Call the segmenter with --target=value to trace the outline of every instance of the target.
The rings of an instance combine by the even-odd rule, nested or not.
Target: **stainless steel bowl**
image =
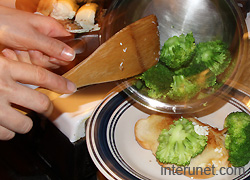
[[[212,105],[217,97],[222,93],[224,94],[231,91],[241,74],[244,64],[247,59],[248,49],[248,42],[244,35],[247,31],[246,25],[244,19],[239,10],[236,3],[232,0],[143,0],[139,1],[131,0],[115,0],[107,12],[103,24],[101,42],[104,42],[122,28],[143,17],[154,13],[158,17],[160,35],[161,45],[170,37],[184,33],[185,34],[192,31],[197,43],[205,41],[218,39],[222,40],[228,44],[233,58],[230,68],[231,69],[230,74],[224,86],[215,93],[201,100],[197,100],[181,103],[163,100],[156,100],[151,98],[137,90],[131,83],[130,81],[124,81],[120,84],[125,87],[125,91],[134,99],[138,102],[147,107],[154,110],[167,113],[187,113],[199,111]]]

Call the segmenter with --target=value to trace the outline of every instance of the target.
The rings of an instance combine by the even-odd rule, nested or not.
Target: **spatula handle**
[[[35,90],[44,94],[48,96],[51,101],[52,101],[62,95],[63,94],[57,93],[55,92],[50,90],[39,87],[35,89]],[[71,75],[73,70],[72,69],[70,70],[66,73],[61,76],[65,77],[66,79],[70,78],[70,74]]]
[[[62,95],[62,94],[57,93],[50,90],[38,87],[37,89],[36,87],[36,91],[40,92],[48,96],[51,101],[52,101]]]

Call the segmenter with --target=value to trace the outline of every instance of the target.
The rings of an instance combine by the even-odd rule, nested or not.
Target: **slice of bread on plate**
[[[228,152],[224,145],[225,138],[224,133],[225,135],[225,130],[219,130],[207,124],[205,124],[194,118],[190,118],[184,117],[200,126],[204,126],[208,127],[208,139],[207,144],[203,152],[195,157],[191,159],[190,164],[184,168],[185,167],[181,167],[184,171],[181,173],[187,176],[198,179],[203,179],[211,177],[215,175],[217,170],[226,168],[230,166],[228,159]],[[136,122],[134,130],[135,132],[135,137],[140,146],[147,150],[151,150],[154,156],[156,154],[157,148],[159,144],[158,142],[158,138],[163,128],[164,129],[169,129],[169,125],[173,124],[173,121],[179,119],[173,116],[164,114],[165,115],[158,115],[154,114],[145,119],[141,119]],[[158,161],[157,161],[161,166],[167,169],[175,170],[178,166],[171,164],[164,164]]]

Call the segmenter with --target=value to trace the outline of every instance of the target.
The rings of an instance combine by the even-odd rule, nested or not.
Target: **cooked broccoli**
[[[217,79],[214,73],[205,66],[204,63],[197,63],[193,62],[187,67],[185,67],[176,71],[175,72],[176,75],[182,75],[189,79],[193,83],[199,86],[200,88],[200,90],[206,88],[210,87],[216,84],[216,81]]]
[[[195,40],[192,32],[191,32],[186,35],[183,34],[178,37],[176,36],[174,36],[170,38],[165,42],[163,48],[162,46],[160,57],[160,61],[164,62],[166,65],[167,66],[172,69],[178,69],[182,67],[187,65],[191,60],[192,57],[194,53],[195,47]]]
[[[230,53],[225,43],[219,40],[204,42],[195,45],[193,34],[192,32],[185,35],[183,34],[178,37],[176,36],[169,38],[165,43],[161,50],[160,60],[157,65],[142,74],[140,78],[141,82],[136,83],[137,88],[145,87],[142,89],[147,93],[149,97],[159,99],[157,98],[162,98],[166,100],[170,99],[177,102],[183,101],[187,101],[195,97],[202,98],[207,96],[198,95],[201,91],[213,93],[219,88],[218,84],[223,84],[230,74],[232,68],[227,68],[229,65],[231,60]],[[223,72],[227,73],[222,74]]]
[[[183,118],[180,118],[180,119],[176,121],[171,125],[169,130],[165,129],[164,128],[158,138],[159,144],[156,154],[156,158],[162,163],[175,164],[179,166],[185,166],[190,164],[190,160],[194,157],[201,153],[205,148],[208,139],[206,135],[200,135],[195,132],[193,123],[187,119]]]
[[[228,66],[231,60],[230,53],[226,44],[220,40],[215,40],[217,41],[213,41],[203,42],[199,43],[196,47],[195,54],[193,61],[199,64],[203,64],[212,71],[215,75],[216,76],[224,72],[225,70]]]
[[[149,88],[148,95],[149,96],[153,98],[156,98],[165,97],[167,93],[170,88],[170,84],[171,84],[173,80],[172,81],[173,72],[169,70],[166,66],[161,64],[162,63],[159,63],[152,67],[141,75],[140,79],[144,81],[145,82],[145,86]]]
[[[173,76],[173,83],[170,84],[171,88],[167,94],[170,99],[179,101],[183,101],[188,100],[195,96],[200,90],[199,85],[198,87],[196,83],[193,83],[186,78],[182,75],[178,75],[180,76]]]
[[[193,76],[198,74],[207,69],[207,66],[203,63],[201,63],[191,62],[189,65],[179,69],[173,72],[175,72],[175,75],[184,75],[186,77]]]
[[[225,120],[224,127],[227,128],[227,132],[225,140],[225,146],[229,151],[229,160],[233,166],[238,167],[240,167],[246,165],[250,160],[250,115],[244,112],[233,112],[228,115]]]

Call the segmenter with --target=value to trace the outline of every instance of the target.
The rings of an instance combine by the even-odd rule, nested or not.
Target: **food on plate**
[[[161,50],[160,59],[158,64],[136,78],[139,80],[135,83],[135,87],[143,93],[148,95],[149,97],[157,99],[161,98],[178,102],[185,102],[195,97],[199,99],[206,97],[207,92],[212,93],[222,85],[225,79],[222,78],[231,61],[231,55],[227,45],[222,40],[218,40],[196,43],[192,32],[185,35],[173,36],[167,40]]]
[[[72,19],[73,19],[75,15],[78,8],[78,5],[77,5],[75,0],[57,0],[57,2],[53,4],[53,9],[50,15],[52,17],[59,20]]]
[[[195,118],[188,117],[186,118],[165,114],[155,114],[151,115],[145,119],[141,119],[136,122],[134,129],[136,139],[140,146],[147,150],[151,150],[157,161],[161,166],[173,170],[179,167],[183,167],[181,173],[192,178],[208,178],[216,175],[216,171],[220,171],[232,166],[241,167],[250,162],[250,115],[244,112],[231,112],[226,118],[224,124],[225,128],[221,130],[204,123]],[[206,169],[206,173],[202,172]]]
[[[250,116],[247,114],[243,112],[236,112],[228,115],[225,121],[224,127],[227,128],[227,132],[225,141],[225,145],[226,147],[229,151],[229,159],[230,163],[234,166],[239,167],[246,165],[250,160]]]
[[[46,16],[50,16],[58,20],[69,32],[76,33],[81,33],[93,31],[97,31],[100,29],[99,25],[97,21],[98,4],[94,3],[85,3],[81,0],[40,0],[39,4],[38,5],[37,10],[35,13],[46,15]]]
[[[203,151],[207,144],[208,136],[207,138],[208,132],[208,128],[203,126],[196,125],[191,121],[187,119],[183,118],[179,118],[179,119],[174,121],[172,125],[170,125],[168,129],[163,129],[160,134],[158,138],[159,144],[156,153],[156,157],[159,162],[166,164],[175,164],[181,166],[189,165],[192,157],[193,158],[195,157]]]

